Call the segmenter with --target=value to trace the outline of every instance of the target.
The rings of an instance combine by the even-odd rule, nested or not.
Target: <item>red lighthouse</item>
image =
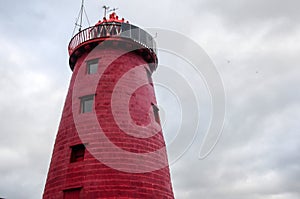
[[[152,198],[164,199],[174,198],[172,188],[164,139],[161,131],[157,105],[151,76],[157,66],[157,60],[155,42],[150,34],[136,26],[130,24],[112,13],[108,19],[104,18],[95,25],[79,32],[72,39],[69,44],[70,66],[73,72],[60,123],[55,143],[43,197],[45,199],[80,199],[115,198]]]

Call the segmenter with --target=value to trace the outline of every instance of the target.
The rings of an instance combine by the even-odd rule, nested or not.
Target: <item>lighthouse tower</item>
[[[165,199],[174,198],[172,188],[165,144],[161,128],[156,100],[151,76],[157,66],[157,59],[155,43],[151,35],[142,29],[129,23],[112,13],[108,19],[104,18],[92,27],[82,30],[71,39],[68,50],[70,57],[69,61],[70,67],[73,72],[60,123],[54,147],[43,196],[44,199],[78,199],[117,198],[149,198]]]

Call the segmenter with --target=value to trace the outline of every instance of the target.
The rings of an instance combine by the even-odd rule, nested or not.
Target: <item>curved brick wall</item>
[[[155,129],[153,125],[154,120],[152,104],[156,104],[154,89],[148,76],[145,68],[150,68],[141,56],[134,52],[127,53],[121,46],[116,45],[113,47],[97,48],[88,53],[83,53],[76,62],[65,103],[59,128],[55,143],[45,188],[43,199],[61,199],[65,197],[89,199],[106,198],[174,198],[171,184],[164,139],[161,131],[151,134],[151,130]],[[80,96],[95,94],[94,109],[92,113],[80,114]],[[83,161],[70,163],[71,147],[78,144],[85,144],[86,149]],[[86,75],[86,61],[95,59],[99,59],[98,74]],[[126,124],[132,121],[138,129],[133,129],[130,135],[126,130]],[[76,196],[76,192],[64,197],[64,191],[73,189],[81,189]],[[123,152],[127,154],[137,154],[139,156],[123,155]],[[105,158],[102,154],[108,154]],[[142,136],[134,136],[133,134]]]

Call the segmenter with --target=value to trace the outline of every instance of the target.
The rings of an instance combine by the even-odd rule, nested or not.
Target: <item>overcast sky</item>
[[[141,27],[160,27],[180,32],[193,40],[204,49],[214,63],[222,78],[226,94],[226,116],[223,132],[218,143],[210,155],[202,160],[198,159],[201,142],[201,132],[193,144],[181,158],[170,166],[174,192],[177,199],[196,199],[200,198],[217,199],[300,199],[300,94],[299,90],[300,80],[300,11],[300,2],[296,0],[225,0],[189,0],[185,1],[171,0],[158,1],[124,0],[105,1],[95,0],[86,0],[86,8],[91,24],[96,23],[103,15],[102,5],[107,5],[119,8],[118,15]],[[0,197],[11,199],[40,199],[43,191],[54,142],[71,74],[68,64],[67,46],[73,32],[74,24],[80,8],[80,0],[33,0],[21,1],[14,0],[6,1],[2,0],[0,4],[0,89],[1,114],[0,127]],[[164,100],[163,94],[158,90],[158,100],[165,115],[170,117],[172,111]],[[173,132],[166,130],[167,144]],[[178,112],[175,106],[173,113]],[[162,52],[161,59],[165,59]]]

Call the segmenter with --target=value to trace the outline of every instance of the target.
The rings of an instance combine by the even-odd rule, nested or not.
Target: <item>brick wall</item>
[[[140,55],[134,52],[127,52],[116,46],[114,47],[96,48],[92,52],[82,54],[76,62],[65,103],[55,143],[45,188],[43,199],[55,199],[64,198],[64,191],[71,190],[80,190],[80,198],[94,199],[99,198],[174,198],[171,184],[164,139],[159,124],[155,122],[152,106],[156,101],[153,85],[149,81],[146,70],[149,66]],[[90,113],[80,113],[80,97],[95,93],[94,102],[94,110]],[[85,144],[86,150],[83,161],[70,163],[71,147],[78,144]],[[86,75],[86,60],[99,59],[98,74]]]

